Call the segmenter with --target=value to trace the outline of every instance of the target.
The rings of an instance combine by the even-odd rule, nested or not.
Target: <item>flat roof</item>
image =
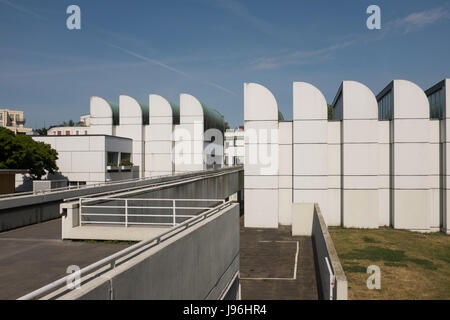
[[[109,135],[99,134],[84,134],[82,135],[45,135],[47,136],[41,135],[29,135],[32,137],[52,138],[66,138],[70,137],[72,138],[76,137],[80,138],[85,137],[106,137],[122,139],[131,140],[133,139],[125,137]]]

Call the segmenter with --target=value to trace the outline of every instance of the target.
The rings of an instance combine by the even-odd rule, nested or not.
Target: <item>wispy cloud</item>
[[[439,7],[409,14],[405,17],[394,20],[387,23],[383,26],[384,35],[388,32],[401,32],[405,34],[422,29],[439,21],[443,20],[450,19],[450,12],[448,8],[444,7]]]
[[[127,68],[146,65],[141,62],[139,63],[119,63],[97,64],[77,65],[76,67],[60,68],[55,68],[29,71],[29,70],[23,72],[17,71],[12,72],[8,73],[0,73],[0,78],[6,78],[4,79],[12,78],[16,78],[38,76],[43,76],[62,75],[67,74],[71,75],[78,72],[85,72],[114,69]]]
[[[22,13],[33,16],[40,19],[46,19],[45,17],[34,11],[27,8],[27,7],[19,5],[15,3],[13,3],[7,0],[0,0],[0,4],[3,4],[15,9],[16,10]]]
[[[170,66],[167,64],[155,59],[147,57],[127,49],[123,48],[119,46],[108,43],[106,44],[121,51],[137,58],[143,61],[148,62],[152,64],[157,65],[163,68],[191,79],[199,81],[205,84],[216,88],[233,95],[236,95],[236,93],[214,82],[210,81],[206,81],[195,77],[180,70]]]
[[[353,40],[344,42],[332,45],[325,48],[318,49],[314,50],[301,50],[290,53],[277,56],[269,57],[261,57],[254,60],[251,64],[254,69],[258,70],[271,69],[292,65],[300,65],[311,64],[319,62],[331,58],[331,54],[336,51],[344,48],[354,44],[357,40]]]
[[[229,12],[234,15],[242,19],[247,23],[251,25],[256,29],[266,34],[273,35],[280,33],[276,31],[276,27],[272,25],[264,20],[252,14],[249,9],[239,2],[235,0],[215,0],[207,2],[210,3]]]

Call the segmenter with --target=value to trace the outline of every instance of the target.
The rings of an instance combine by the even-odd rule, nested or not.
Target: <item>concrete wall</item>
[[[279,223],[278,216],[279,179],[278,175],[279,171],[278,130],[278,107],[274,96],[268,89],[259,84],[253,83],[244,83],[244,116],[245,138],[245,216],[244,218],[246,227],[254,227],[277,228]]]
[[[292,227],[292,232],[293,236],[311,236],[313,240],[316,266],[318,270],[319,282],[319,293],[320,299],[329,300],[331,291],[330,280],[330,273],[325,258],[328,259],[334,279],[334,283],[332,295],[333,300],[347,300],[348,296],[348,283],[344,272],[333,243],[323,216],[322,216],[320,208],[317,203],[294,203],[292,207],[293,222]]]
[[[114,198],[159,199],[225,199],[235,194],[241,190],[243,186],[243,174],[242,169],[228,172],[226,171],[209,178],[195,177],[188,181],[168,183],[167,185],[140,189],[135,191],[126,191],[116,194],[110,198],[112,202]],[[157,227],[151,227],[149,226],[137,228],[110,226],[79,226],[79,202],[61,203],[61,212],[63,213],[62,224],[62,239],[84,239],[107,240],[144,240],[150,234],[156,235],[166,230],[165,226]],[[153,214],[172,214],[166,210],[160,210],[152,209]],[[109,213],[118,213],[123,214],[123,210],[114,211],[113,209],[109,209]],[[176,212],[179,215],[184,213],[179,210]],[[190,211],[185,214],[192,214],[196,211]],[[150,204],[157,207],[157,202]],[[145,215],[149,212],[141,212]],[[116,204],[123,206],[123,203]],[[168,221],[163,219],[163,223]],[[163,207],[164,203],[159,204]],[[136,210],[134,213],[139,214]]]
[[[136,188],[144,188],[157,183],[172,183],[183,178],[193,178],[198,176],[199,172],[193,172],[175,176],[143,180],[137,180],[125,182],[121,182],[92,187],[88,186],[84,188],[61,191],[55,191],[42,194],[37,194],[14,196],[0,199],[0,231],[4,231],[40,222],[42,222],[60,217],[59,205],[66,199],[92,195],[93,194],[113,192],[117,192],[121,190],[132,190]],[[241,189],[243,185],[243,176],[242,169],[230,168],[222,168],[224,169],[212,170],[208,172],[226,172],[238,170],[240,172],[239,177],[239,185]],[[230,187],[229,192],[236,193]]]
[[[62,293],[58,291],[58,299],[82,299],[86,300],[107,299],[147,299],[151,300],[170,299],[189,299],[193,300],[208,299],[220,299],[227,295],[237,297],[237,292],[232,293],[226,292],[229,287],[236,291],[239,286],[233,284],[239,271],[239,204],[233,205],[151,248],[117,265],[114,269],[104,273],[84,285],[80,289]],[[48,295],[47,300],[55,296]]]

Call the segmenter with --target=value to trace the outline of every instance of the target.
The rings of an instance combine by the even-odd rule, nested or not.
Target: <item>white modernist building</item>
[[[422,232],[449,231],[449,219],[447,183],[447,145],[448,141],[446,127],[447,122],[446,105],[450,97],[447,78],[425,92],[412,82],[396,79],[376,96],[363,84],[353,81],[343,81],[332,104],[332,118],[328,120],[326,100],[320,91],[309,83],[293,82],[293,121],[286,121],[279,117],[277,103],[271,92],[259,84],[249,83],[244,85],[245,144],[245,227],[258,227],[277,228],[279,224],[288,225],[292,223],[291,204],[302,202],[318,202],[328,225],[361,228],[375,228],[385,226]]]
[[[69,180],[71,184],[86,184],[103,183],[107,181],[115,181],[136,178],[138,177],[138,172],[129,166],[118,167],[119,159],[129,159],[132,153],[132,140],[128,138],[118,137],[103,135],[62,136],[33,136],[34,141],[47,143],[58,152],[58,157],[57,164],[59,168],[58,175],[48,178]],[[117,163],[115,166],[110,164],[113,162]]]
[[[159,176],[218,167],[223,164],[223,142],[224,120],[220,113],[208,107],[189,94],[181,94],[179,107],[160,96],[151,94],[148,104],[141,103],[129,96],[121,95],[118,104],[111,103],[99,97],[90,97],[90,114],[79,118],[85,123],[84,127],[65,127],[53,128],[46,137],[34,136],[35,140],[49,143],[59,154],[58,165],[60,169],[60,174],[69,180],[87,184],[125,179]]]
[[[229,166],[238,165],[243,165],[244,163],[245,150],[244,135],[244,127],[240,127],[236,129],[226,129],[224,136],[224,164]]]

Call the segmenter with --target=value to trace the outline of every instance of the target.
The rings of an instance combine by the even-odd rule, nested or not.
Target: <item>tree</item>
[[[230,129],[229,123],[226,121],[224,123],[224,128],[225,130]]]
[[[30,136],[22,135],[15,135],[11,130],[0,127],[0,169],[28,169],[33,179],[39,179],[47,173],[55,173],[58,169],[56,162],[58,155],[56,150],[52,149],[50,145],[40,142],[34,141]]]
[[[38,135],[42,136],[46,136],[48,132],[48,129],[44,127],[42,128],[34,130],[38,133]]]

